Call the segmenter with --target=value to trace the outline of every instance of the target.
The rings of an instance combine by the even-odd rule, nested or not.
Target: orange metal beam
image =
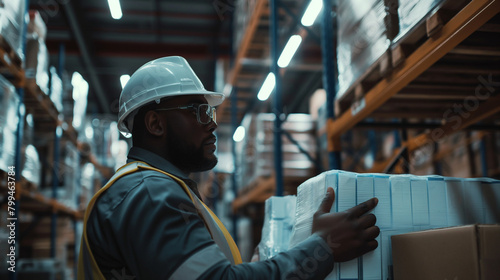
[[[248,24],[244,35],[239,47],[234,63],[234,67],[229,75],[228,83],[234,86],[237,80],[238,74],[240,73],[242,66],[242,60],[245,56],[251,46],[251,42],[258,27],[261,16],[267,6],[267,0],[257,0],[257,3],[255,4],[255,8]],[[222,111],[225,107],[229,106],[229,100],[227,99],[219,106],[218,110]]]
[[[4,72],[10,73],[13,77],[13,81],[12,79],[11,81],[15,87],[19,88],[23,88],[25,84],[25,75],[24,70],[17,66],[11,61],[9,56],[7,52],[2,48],[0,48],[0,65],[4,67],[7,71]]]
[[[500,112],[500,95],[496,96],[488,99],[482,103],[474,110],[463,112],[462,111],[462,115],[455,115],[453,119],[452,118],[440,128],[440,132],[444,135],[449,135],[457,131],[461,130],[465,128],[489,117],[499,112]],[[472,102],[479,102],[478,97],[471,95],[469,101]],[[493,86],[492,88],[494,91],[495,89]]]
[[[500,0],[473,0],[454,17],[438,32],[432,37],[431,37],[408,57],[401,68],[395,71],[388,77],[379,82],[375,87],[366,94],[365,99],[365,106],[357,112],[353,112],[352,109],[347,110],[342,116],[335,121],[329,123],[328,134],[329,141],[334,141],[334,139],[344,133],[373,112],[432,65],[474,32],[500,11]]]

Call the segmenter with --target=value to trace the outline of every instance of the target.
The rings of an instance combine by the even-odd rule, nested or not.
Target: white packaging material
[[[50,92],[50,98],[59,112],[62,112],[63,106],[62,108],[63,86],[62,81],[58,74],[57,73],[57,69],[51,65],[50,70],[50,85],[51,83]]]
[[[348,262],[337,264],[327,279],[388,279],[392,263],[391,254],[390,235],[429,229],[477,223],[500,223],[500,181],[487,178],[474,178],[468,179],[437,176],[392,175],[384,174],[362,174],[334,170],[325,172],[302,183],[297,190],[296,218],[290,241],[290,249],[311,235],[313,214],[317,211],[326,193],[327,187],[332,187],[337,196],[330,212],[339,212],[344,211],[373,197],[377,197],[379,202],[376,208],[371,212],[377,216],[377,225],[381,230],[381,234],[377,240],[379,245],[377,249],[357,259]]]
[[[24,56],[22,50],[22,36],[21,36],[24,24],[25,0],[0,0],[0,33],[3,38],[10,46],[14,50],[21,60],[24,60]]]
[[[262,231],[262,238],[259,244],[259,250],[260,260],[263,260],[271,258],[279,253],[287,250],[289,246],[289,242],[295,220],[295,215],[296,196],[291,196],[279,197],[273,196],[266,200],[265,205],[265,210],[264,225]]]
[[[9,82],[0,74],[0,170],[8,170],[8,166],[13,166],[15,163],[16,139],[16,133],[19,120],[18,114],[17,114],[19,106],[19,98],[13,85]]]
[[[21,174],[26,180],[30,182],[36,187],[40,186],[41,176],[41,163],[39,159],[39,155],[37,149],[32,145],[27,145],[24,149],[24,156]]]
[[[329,172],[325,172],[306,181],[299,186],[297,190],[297,197],[295,217],[295,223],[290,241],[290,248],[294,247],[303,240],[304,240],[311,235],[313,214],[317,211],[320,204],[326,193],[327,178],[330,179],[329,182],[334,183],[334,186],[330,185],[336,191],[337,174],[334,170]]]
[[[399,20],[399,28],[400,30],[398,35],[394,41],[398,41],[399,39],[403,37],[410,32],[411,32],[412,28],[425,18],[430,13],[442,3],[446,0],[399,0],[399,8],[397,9]]]
[[[71,84],[73,88],[72,91],[72,98],[74,99],[73,118],[72,123],[75,130],[80,131],[83,126],[87,107],[89,86],[88,82],[77,72],[74,72],[71,79]]]
[[[337,98],[340,98],[353,83],[389,48],[389,41],[386,35],[386,29],[384,19],[386,15],[384,1],[380,0],[338,0],[338,42],[337,53],[338,57],[339,89]]]
[[[45,94],[49,93],[48,83],[49,85],[49,54],[46,46],[44,41],[37,37],[31,36],[27,36],[26,41],[26,58],[25,65],[26,63],[25,75],[28,80],[33,79],[35,80],[35,82]]]

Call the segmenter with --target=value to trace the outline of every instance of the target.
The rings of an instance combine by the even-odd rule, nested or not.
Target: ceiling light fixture
[[[260,90],[259,91],[257,96],[259,100],[264,101],[268,99],[273,90],[274,89],[276,80],[275,77],[274,73],[270,72],[267,76]]]
[[[233,135],[233,139],[235,142],[239,142],[243,140],[245,136],[245,128],[243,126],[239,126],[236,130]]]
[[[113,18],[113,19],[117,20],[122,18],[122,13],[121,6],[119,0],[108,0],[108,4],[110,9],[111,15]]]
[[[302,37],[299,35],[294,35],[289,38],[289,39],[282,52],[277,62],[279,67],[284,68],[288,66],[291,60],[296,52],[302,41]]]
[[[311,0],[311,1],[306,9],[303,16],[301,20],[301,24],[304,26],[309,26],[313,25],[323,6],[323,0]]]

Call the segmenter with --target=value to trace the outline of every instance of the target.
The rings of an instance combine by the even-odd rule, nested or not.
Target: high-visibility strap
[[[143,163],[138,165],[139,168],[144,169],[152,170],[160,172],[172,178],[180,184],[191,199],[194,205],[200,204],[209,213],[212,218],[216,223],[219,229],[222,233],[228,245],[231,252],[232,258],[232,263],[236,265],[242,263],[241,255],[237,246],[233,239],[223,224],[216,215],[212,212],[210,208],[206,206],[203,202],[196,197],[185,183],[180,179],[162,170],[155,168]],[[215,234],[211,232],[212,236]],[[203,219],[203,215],[199,215],[202,217]]]
[[[105,279],[91,251],[87,235],[87,222],[95,203],[102,193],[103,193],[116,182],[119,178],[135,172],[141,169],[157,171],[170,177],[178,183],[188,195],[195,206],[201,204],[216,223],[219,229],[223,234],[230,249],[232,257],[231,263],[236,264],[241,264],[242,262],[240,253],[233,239],[217,216],[200,200],[196,197],[185,183],[180,179],[175,176],[164,171],[150,166],[143,162],[135,161],[127,164],[118,169],[112,178],[108,181],[106,185],[97,192],[90,201],[84,215],[84,225],[81,245],[78,266],[78,280],[85,280],[89,279],[94,280],[103,280]],[[204,219],[203,215],[199,216]],[[212,236],[215,235],[211,232]],[[209,231],[211,230],[207,227]]]
[[[80,253],[79,255],[77,279],[80,280],[88,280],[86,279],[95,280],[106,280],[99,268],[90,248],[87,235],[87,222],[94,205],[96,201],[100,196],[103,193],[121,177],[132,173],[138,170],[137,166],[139,162],[131,162],[121,167],[112,177],[103,188],[102,188],[93,196],[88,205],[84,215],[83,228],[82,240],[80,248]]]
[[[213,244],[197,252],[182,263],[169,278],[171,280],[176,280],[197,279],[211,267],[222,261],[227,261],[226,255],[224,255],[216,244]]]

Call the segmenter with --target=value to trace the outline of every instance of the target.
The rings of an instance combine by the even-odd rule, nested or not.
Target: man
[[[187,178],[190,173],[208,170],[214,167],[217,163],[214,131],[217,127],[214,107],[223,101],[223,94],[207,91],[185,60],[180,57],[165,57],[147,63],[133,74],[120,96],[119,129],[123,132],[132,133],[133,145],[128,156],[128,164],[117,171],[111,180],[90,202],[84,221],[84,232],[80,254],[78,279],[323,279],[333,268],[335,262],[348,261],[376,248],[379,229],[375,225],[375,215],[366,213],[378,204],[375,198],[342,213],[329,214],[335,195],[331,187],[313,219],[313,235],[294,248],[265,261],[242,263],[237,247],[227,231],[214,214],[201,202],[195,182]]]

